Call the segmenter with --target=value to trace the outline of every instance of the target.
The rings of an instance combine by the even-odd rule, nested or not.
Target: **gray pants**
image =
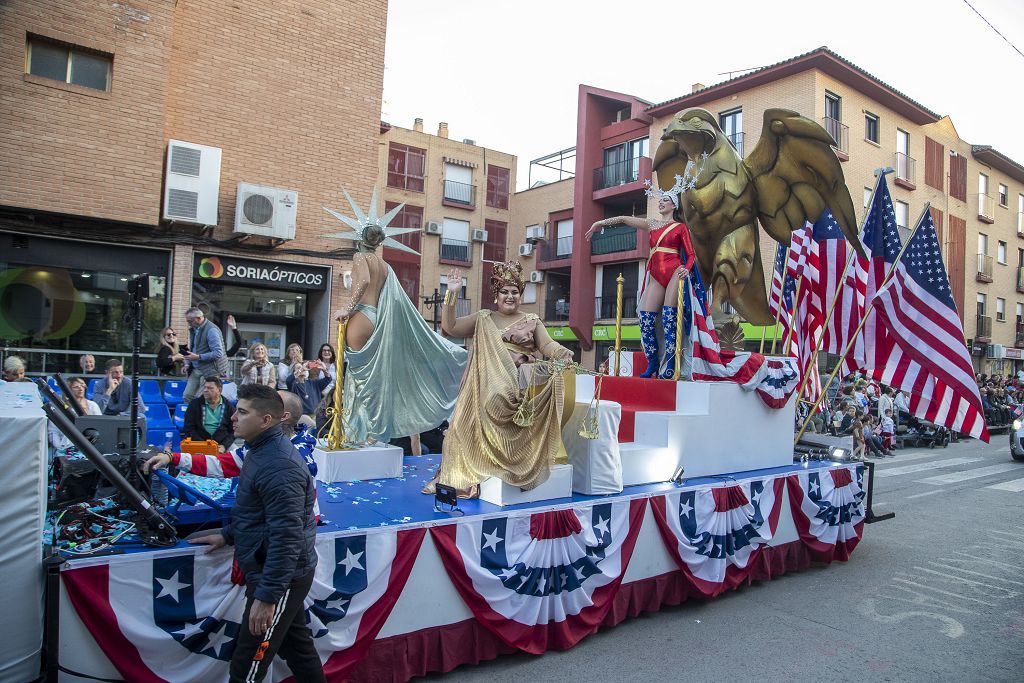
[[[186,387],[183,393],[183,401],[186,405],[201,392],[204,382],[204,374],[196,368],[192,368],[189,374]]]

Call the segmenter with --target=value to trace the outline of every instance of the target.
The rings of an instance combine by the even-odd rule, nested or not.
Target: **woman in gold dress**
[[[424,489],[424,493],[432,493],[437,482],[458,488],[462,497],[476,496],[479,482],[492,476],[523,489],[532,489],[547,480],[552,463],[560,445],[564,387],[562,373],[552,371],[545,359],[572,360],[572,352],[551,339],[538,315],[519,311],[523,290],[522,267],[516,260],[495,265],[491,283],[497,311],[482,309],[475,314],[455,318],[455,296],[447,296],[441,323],[445,333],[453,337],[474,339],[473,351],[460,390],[450,428],[444,441],[442,461],[436,477]],[[453,295],[462,288],[461,272],[456,269],[448,273],[449,294]]]

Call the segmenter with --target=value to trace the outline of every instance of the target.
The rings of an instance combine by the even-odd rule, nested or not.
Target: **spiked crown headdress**
[[[386,247],[408,252],[413,254],[420,255],[417,251],[393,239],[394,236],[418,231],[418,228],[391,228],[387,226],[404,207],[404,203],[393,208],[382,216],[377,215],[377,189],[374,187],[368,213],[362,211],[346,190],[342,190],[353,211],[354,218],[343,215],[327,207],[323,207],[325,211],[351,228],[351,231],[332,233],[322,236],[329,238],[353,240],[358,245],[364,245],[374,248],[378,245],[365,242],[365,232],[368,228],[376,227],[384,232],[385,238],[381,244]]]

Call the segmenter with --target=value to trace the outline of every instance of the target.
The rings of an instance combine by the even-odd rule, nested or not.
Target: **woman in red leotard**
[[[655,324],[660,307],[665,335],[665,369],[659,376],[664,379],[673,378],[675,368],[677,281],[690,275],[699,280],[699,275],[695,267],[695,257],[688,227],[682,223],[678,214],[678,192],[658,190],[659,198],[657,208],[661,218],[648,220],[630,216],[619,216],[595,222],[586,234],[586,240],[590,239],[595,230],[614,225],[625,225],[640,230],[650,230],[650,254],[642,287],[638,314],[641,331],[641,340],[648,367],[640,376],[645,377],[658,376],[659,361],[658,346]],[[698,296],[703,296],[703,285],[698,288]]]

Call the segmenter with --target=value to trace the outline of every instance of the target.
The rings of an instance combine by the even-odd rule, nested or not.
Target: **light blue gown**
[[[376,326],[366,345],[358,352],[345,347],[344,358],[347,363],[344,384],[346,439],[351,442],[382,441],[413,435],[435,428],[451,415],[468,359],[467,351],[445,339],[428,326],[399,283],[394,271],[388,265],[388,275],[380,294],[376,314]]]

